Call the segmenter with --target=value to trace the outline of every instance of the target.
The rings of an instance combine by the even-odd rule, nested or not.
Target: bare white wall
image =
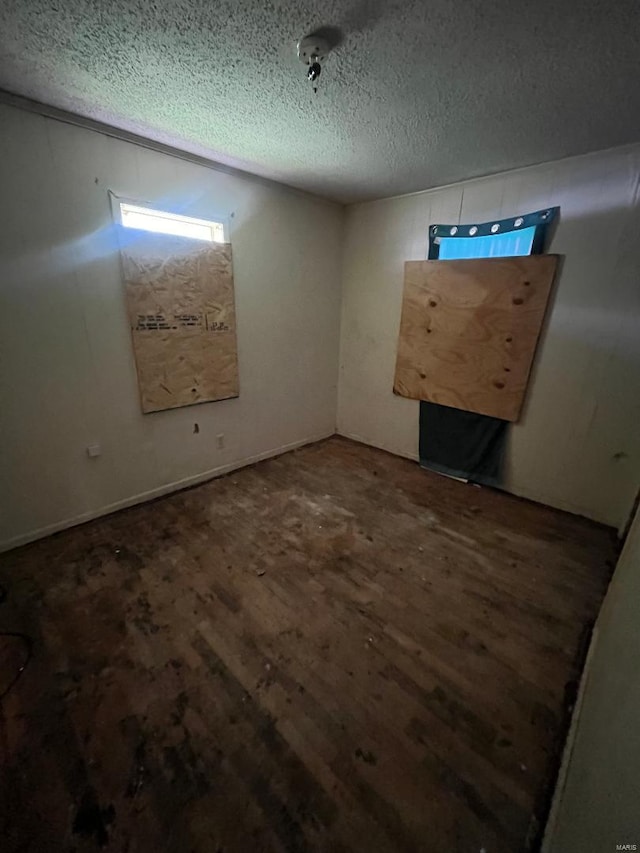
[[[341,260],[343,250],[338,428],[343,433],[416,459],[419,405],[391,394],[401,301],[403,261],[426,257],[428,223],[485,221],[557,204],[562,206],[561,222],[550,250],[567,255],[550,319],[544,332],[523,421],[512,429],[507,487],[516,493],[620,526],[628,512],[640,475],[640,146],[591,155],[400,198],[352,206],[345,213],[337,206],[272,185],[216,171],[94,132],[0,105],[0,548],[6,548],[72,523],[334,432],[335,427]],[[239,399],[142,416],[107,194],[108,190],[201,217],[232,214],[241,391]],[[103,456],[89,460],[86,445],[100,442]],[[225,434],[225,449],[215,447],[218,433]]]
[[[570,752],[565,758],[566,770],[557,792],[543,848],[544,853],[596,853],[621,849],[640,849],[640,781],[637,774],[640,763],[640,680],[637,675],[640,656],[640,631],[638,619],[638,602],[640,598],[640,510],[630,531],[595,628],[589,663],[583,677],[583,695],[574,725],[575,730]],[[636,845],[626,848],[616,845]]]
[[[233,176],[7,106],[0,108],[0,548],[6,548],[69,524],[241,464],[335,432],[340,295],[340,260],[343,214],[341,207],[272,185]],[[240,374],[240,398],[143,416],[140,409],[134,363],[107,190],[200,217],[230,214],[234,259]],[[85,447],[100,442],[103,456],[89,460]],[[225,449],[216,449],[215,435],[225,433]]]
[[[557,205],[561,206],[561,220],[548,251],[566,256],[540,344],[522,420],[512,428],[508,451],[506,488],[517,494],[618,526],[627,519],[640,478],[640,145],[571,159],[403,197],[360,204],[348,208],[344,252],[338,432],[415,459],[418,453],[419,403],[392,395],[392,388],[401,305],[404,261],[426,258],[429,223],[470,223],[515,215]]]

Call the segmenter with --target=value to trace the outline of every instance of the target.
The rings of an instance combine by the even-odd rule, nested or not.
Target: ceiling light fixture
[[[315,94],[317,92],[318,82],[322,69],[321,64],[331,49],[329,42],[324,38],[320,36],[311,34],[299,40],[297,47],[297,53],[298,57],[304,64],[308,66],[307,78],[311,83]]]

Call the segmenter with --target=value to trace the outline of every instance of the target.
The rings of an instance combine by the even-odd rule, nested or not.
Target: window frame
[[[535,227],[531,246],[528,255],[542,254],[548,241],[548,234],[550,226],[554,225],[559,213],[560,208],[556,206],[521,215],[500,220],[492,220],[482,223],[431,224],[428,229],[428,236],[427,259],[432,260],[439,260],[441,240],[445,239],[454,241],[460,238],[473,239],[481,237],[494,237]],[[467,257],[478,257],[469,254]],[[480,257],[491,257],[489,254]]]
[[[133,233],[140,231],[173,237],[178,237],[208,244],[218,244],[230,242],[230,219],[229,215],[210,214],[211,218],[206,219],[160,207],[155,203],[143,200],[117,195],[110,191],[109,193],[112,216],[114,223],[124,231]],[[151,213],[166,217],[167,219],[212,227],[212,235],[214,231],[213,226],[220,226],[222,230],[222,240],[213,239],[209,240],[189,235],[173,233],[169,231],[155,231],[151,229],[138,228],[126,225],[123,221],[121,205],[148,211]]]

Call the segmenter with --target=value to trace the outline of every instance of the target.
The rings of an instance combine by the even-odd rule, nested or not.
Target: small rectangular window
[[[559,212],[559,206],[507,219],[490,221],[482,223],[456,224],[433,224],[429,226],[428,259],[434,260],[524,256],[543,253],[549,227],[553,223]]]
[[[506,233],[475,237],[449,238],[443,237],[440,244],[439,260],[452,259],[521,256],[530,255],[535,235],[535,225],[518,231],[511,231]]]
[[[220,222],[204,220],[140,206],[125,202],[119,202],[120,222],[124,227],[174,235],[212,242],[225,242],[224,224]]]

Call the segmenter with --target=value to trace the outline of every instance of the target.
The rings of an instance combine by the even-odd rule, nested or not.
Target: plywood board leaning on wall
[[[406,262],[403,302],[393,393],[512,421],[518,420],[523,403],[530,371],[557,265],[557,255],[520,257]]]
[[[239,393],[234,292],[231,245],[205,242],[170,235],[131,231],[127,233],[128,244],[121,248],[122,265],[137,371],[142,410],[146,413],[199,403],[236,397]]]

